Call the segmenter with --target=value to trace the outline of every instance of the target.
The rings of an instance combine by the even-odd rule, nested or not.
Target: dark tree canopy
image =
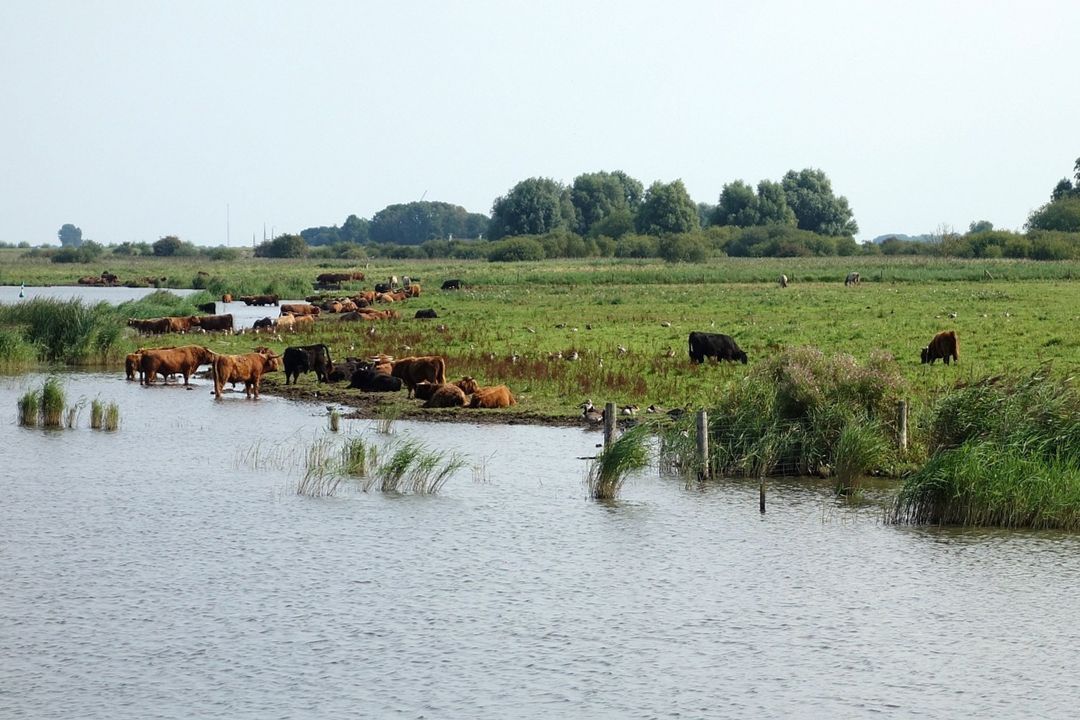
[[[488,220],[485,216],[468,212],[463,207],[443,202],[420,201],[403,204],[390,205],[374,215],[370,222],[369,232],[371,240],[378,243],[392,243],[404,245],[418,245],[430,239],[445,239],[451,236],[462,237],[478,237],[487,231]]]
[[[301,258],[307,256],[308,246],[301,235],[283,234],[269,241],[265,241],[257,246],[254,253],[256,257],[283,258]]]
[[[1080,195],[1063,197],[1044,205],[1033,212],[1028,219],[1027,226],[1029,230],[1043,230],[1069,232],[1080,232]]]
[[[852,236],[858,232],[858,226],[854,219],[846,197],[834,195],[829,178],[822,170],[808,168],[798,172],[792,170],[785,174],[782,184],[788,206],[794,211],[798,228],[821,234],[835,236]]]
[[[574,229],[576,225],[575,210],[571,200],[569,190],[560,183],[547,178],[530,178],[515,185],[507,194],[496,199],[493,206],[489,234],[489,239],[520,235],[540,235],[562,229]]]
[[[82,243],[82,233],[81,229],[70,223],[66,223],[58,230],[58,237],[60,242],[63,247],[79,247]]]
[[[155,256],[171,256],[176,255],[182,246],[182,241],[176,236],[165,236],[152,244],[152,251]]]
[[[642,200],[644,188],[641,182],[620,171],[607,172],[603,171],[579,175],[574,181],[570,191],[570,197],[575,209],[578,223],[577,232],[584,236],[601,234],[593,231],[595,227],[605,219],[613,215],[630,216],[637,212]]]
[[[671,183],[654,182],[647,191],[637,217],[637,228],[639,232],[649,235],[662,235],[672,233],[684,233],[699,229],[699,222],[697,206],[690,197],[682,180],[677,180]]]

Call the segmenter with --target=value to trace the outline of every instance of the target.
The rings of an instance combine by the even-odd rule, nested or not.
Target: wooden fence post
[[[604,417],[604,449],[606,449],[614,442],[616,430],[617,420],[616,405],[610,402],[605,404]]]
[[[761,514],[766,514],[766,499],[764,477],[759,477],[759,510]]]
[[[697,413],[697,439],[698,457],[700,465],[699,479],[706,479],[711,477],[709,455],[708,426],[707,412],[703,409]]]
[[[908,423],[907,400],[901,400],[898,404],[898,417],[897,421],[898,429],[898,446],[901,453],[906,453],[908,446]]]

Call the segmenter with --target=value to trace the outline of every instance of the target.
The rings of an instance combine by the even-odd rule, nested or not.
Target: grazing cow
[[[403,384],[401,378],[395,377],[379,372],[370,366],[362,366],[353,373],[350,382],[350,388],[359,389],[365,392],[396,392],[400,390]]]
[[[468,401],[464,392],[458,386],[451,384],[441,384],[436,387],[432,395],[421,407],[427,408],[458,407],[465,407]]]
[[[287,347],[284,352],[283,359],[287,386],[291,382],[295,385],[299,374],[314,370],[318,382],[324,382],[328,380],[328,375],[333,366],[329,348],[324,344],[320,343],[312,345]]]
[[[735,341],[731,336],[724,334],[697,332],[690,332],[689,339],[689,353],[691,361],[699,364],[704,362],[705,357],[714,357],[718,360],[738,361],[747,365],[748,359],[746,353],[739,348]]]
[[[200,327],[205,331],[209,332],[218,331],[231,332],[234,326],[232,313],[220,315],[210,315],[192,318],[192,324]]]
[[[256,332],[265,329],[269,330],[273,328],[274,324],[273,318],[268,317],[264,317],[264,318],[254,321],[253,328]]]
[[[788,278],[785,274],[781,274],[778,281],[780,287],[785,289],[788,285]]]
[[[211,314],[216,312],[216,302],[207,302],[200,304],[196,305],[197,310],[204,313]]]
[[[380,294],[389,293],[393,288],[390,284],[386,283],[376,283],[374,286],[374,292],[376,295]]]
[[[412,397],[418,382],[425,381],[437,384],[446,384],[446,360],[440,356],[417,356],[399,359],[392,362],[391,375],[402,378],[408,389],[408,397]]]
[[[504,385],[477,388],[472,394],[470,405],[471,408],[498,408],[509,407],[517,403],[509,388]]]
[[[169,332],[176,333],[185,333],[190,331],[193,325],[194,316],[186,316],[182,317],[168,317],[167,319],[169,323]]]
[[[227,304],[232,302],[233,298],[231,294],[230,293],[226,293],[222,295],[222,303],[223,303]]]
[[[426,309],[418,310],[415,314],[415,319],[432,319],[439,318],[435,310],[430,308]]]
[[[316,316],[320,314],[320,307],[309,304],[282,304],[280,307],[280,315],[291,314],[297,316],[314,315]]]
[[[126,379],[130,381],[135,380],[140,368],[141,358],[141,352],[135,352],[127,355],[125,359],[125,369]]]
[[[210,364],[216,355],[207,348],[202,346],[189,345],[180,347],[168,348],[146,349],[141,351],[140,365],[143,375],[143,383],[148,386],[154,383],[154,378],[158,374],[165,376],[172,374],[182,374],[185,386],[189,385],[189,377],[203,364]]]
[[[443,290],[457,290],[462,288],[462,281],[459,279],[450,279],[443,282],[441,288]]]
[[[857,272],[850,272],[845,279],[845,286],[856,285],[860,284],[860,274]]]
[[[245,393],[247,398],[259,398],[261,378],[264,373],[280,369],[280,357],[270,352],[254,352],[242,355],[217,355],[212,363],[215,398],[220,399],[223,385],[227,382],[235,384],[242,381],[245,386]]]
[[[958,363],[958,340],[955,331],[944,331],[935,335],[927,347],[921,350],[921,364],[933,364],[936,359],[942,359],[946,365],[950,365],[950,358]]]
[[[137,319],[131,318],[127,323],[129,327],[134,327],[139,334],[162,334],[170,332],[171,324],[168,318]]]

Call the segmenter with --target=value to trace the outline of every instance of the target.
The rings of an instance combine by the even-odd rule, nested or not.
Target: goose
[[[602,423],[604,420],[604,412],[598,409],[592,404],[591,400],[588,400],[581,405],[582,409],[582,418],[588,422],[596,424]]]

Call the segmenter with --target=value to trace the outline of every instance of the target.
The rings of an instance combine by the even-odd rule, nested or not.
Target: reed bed
[[[990,377],[945,394],[936,404],[931,431],[932,454],[926,464],[905,481],[892,510],[891,520],[896,523],[1080,529],[1080,396],[1073,379],[1046,369],[1023,377]]]
[[[590,467],[586,481],[590,498],[597,500],[613,500],[617,498],[628,475],[633,472],[647,466],[650,461],[650,445],[653,428],[646,424],[639,424],[627,430],[616,440],[599,454]]]
[[[36,298],[13,305],[0,305],[0,327],[6,331],[6,339],[0,342],[0,356],[6,364],[26,360],[27,348],[33,348],[36,361],[81,365],[107,362],[121,357],[123,329],[114,308],[105,302],[89,304],[77,299],[66,301],[42,298]]]

